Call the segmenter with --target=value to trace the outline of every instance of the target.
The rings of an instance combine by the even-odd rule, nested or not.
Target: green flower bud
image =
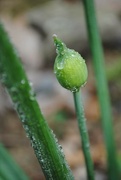
[[[54,73],[55,73],[58,80],[61,85],[65,88],[73,92],[75,92],[79,91],[80,87],[84,85],[86,83],[88,74],[87,67],[84,60],[79,53],[66,47],[66,45],[59,39],[58,39],[56,35],[53,35],[54,41],[54,43],[56,47],[57,56],[55,60],[54,69]]]

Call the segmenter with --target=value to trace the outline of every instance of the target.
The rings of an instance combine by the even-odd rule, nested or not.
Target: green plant
[[[25,130],[27,135],[29,138],[31,142],[33,148],[46,178],[46,179],[61,180],[69,180],[73,179],[73,177],[69,167],[66,162],[63,152],[62,148],[58,143],[56,138],[51,129],[50,129],[41,112],[38,104],[35,98],[35,95],[33,91],[27,78],[16,51],[13,47],[8,36],[3,27],[1,23],[0,25],[0,79],[10,96],[13,102],[15,110],[16,110]]]
[[[0,180],[16,180],[17,177],[17,180],[29,180],[29,179],[25,173],[23,171],[12,158],[5,148],[1,143],[0,146]]]
[[[82,145],[87,171],[88,180],[94,180],[93,164],[92,161],[90,151],[90,146],[89,141],[86,124],[86,120],[84,114],[83,106],[82,104],[82,100],[80,97],[80,91],[79,93],[80,87],[81,87],[86,83],[87,77],[88,76],[87,69],[84,59],[76,52],[74,50],[68,49],[64,43],[59,39],[58,39],[56,35],[54,35],[54,43],[56,47],[57,56],[55,62],[54,67],[54,71],[57,78],[60,84],[65,88],[69,90],[73,93],[75,105],[76,113],[77,113],[78,125],[81,137],[82,143]]]
[[[89,39],[90,47],[92,54],[93,60],[93,64],[96,80],[97,90],[100,104],[101,114],[102,123],[104,135],[104,137],[107,153],[108,173],[109,179],[112,180],[118,180],[119,178],[119,169],[117,161],[117,157],[115,143],[113,130],[112,117],[110,101],[108,89],[107,84],[105,69],[104,60],[104,56],[101,41],[98,29],[96,17],[95,9],[93,0],[84,0],[83,2],[84,6],[86,22],[87,24],[87,28]]]
[[[35,95],[32,89],[24,71],[21,65],[20,60],[7,35],[2,25],[0,23],[0,79],[7,91],[10,95],[13,102],[15,108],[34,149],[36,155],[40,164],[45,175],[46,179],[61,180],[69,180],[74,179],[69,167],[66,162],[63,152],[62,147],[59,145],[55,136],[49,127],[40,110],[37,101],[36,103]],[[107,153],[108,171],[109,180],[119,180],[120,176],[119,167],[121,161],[117,162],[117,157],[115,144],[113,131],[112,118],[111,108],[110,101],[105,72],[104,58],[103,51],[99,34],[93,0],[83,0],[84,7],[88,33],[90,46],[93,58],[93,64],[95,73],[97,89],[99,98],[102,120],[102,125],[104,133],[104,138],[106,146]],[[85,63],[82,57],[77,53],[73,50],[69,50],[61,41],[54,37],[55,44],[61,46],[56,49],[61,52],[59,63],[59,68],[57,68],[58,64],[58,60],[56,61],[54,69],[58,80],[62,86],[72,91],[74,98],[75,105],[80,133],[82,138],[82,146],[84,153],[87,170],[87,175],[89,180],[93,180],[94,178],[93,165],[90,153],[89,141],[82,102],[79,91],[80,87],[84,85],[86,81],[88,75]],[[65,58],[65,53],[69,54],[66,57],[66,65],[67,70],[64,70],[64,62],[61,63],[61,59],[64,55]],[[69,65],[72,58],[74,60],[76,55],[76,59],[75,63],[71,62],[71,66]],[[13,175],[6,178],[14,179],[15,175]],[[114,73],[116,78],[120,72],[120,67],[118,73]],[[3,173],[1,178],[5,179],[5,173]],[[12,160],[11,159],[7,164],[11,164]],[[23,175],[23,179],[27,177]],[[72,53],[71,58],[69,53]],[[13,169],[10,170],[13,172]],[[116,68],[117,70],[118,64]]]

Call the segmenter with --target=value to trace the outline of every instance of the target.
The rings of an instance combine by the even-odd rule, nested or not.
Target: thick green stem
[[[23,69],[20,61],[15,50],[11,44],[7,35],[7,34],[1,24],[0,25],[0,75],[1,81],[5,86],[7,90],[10,95],[16,110],[22,123],[25,130],[29,138],[34,149],[36,155],[44,173],[46,179],[51,180],[72,180],[73,178],[72,174],[69,167],[66,162],[62,151],[62,147],[58,145],[57,140],[54,136],[53,132],[50,129],[41,112],[38,104],[35,98],[35,96],[28,81],[25,73]]]
[[[87,174],[88,180],[94,180],[94,175],[93,164],[90,151],[90,147],[88,135],[86,124],[86,120],[85,118],[83,106],[81,97],[80,96],[80,92],[77,92],[73,93],[74,98],[75,108],[77,116],[78,121],[78,125],[81,137],[82,142],[82,146],[84,155],[85,161],[87,172]]]
[[[107,85],[105,69],[104,60],[104,55],[101,42],[97,24],[96,16],[95,12],[94,1],[92,0],[83,0],[84,7],[88,33],[89,37],[90,46],[93,58],[93,64],[95,73],[96,81],[97,88],[100,105],[101,112],[102,118],[102,123],[104,135],[105,145],[106,143],[107,155],[108,168],[109,178],[111,180],[118,180],[119,178],[119,174],[117,160],[115,143],[114,138],[113,128],[112,121],[112,117],[110,101],[108,89]]]

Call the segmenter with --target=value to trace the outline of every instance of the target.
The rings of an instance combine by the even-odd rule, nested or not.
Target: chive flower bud
[[[58,39],[56,35],[53,35],[54,43],[56,47],[56,50],[57,56],[55,60],[54,67],[54,72],[56,75],[56,77],[60,84],[65,88],[73,92],[75,92],[79,91],[80,87],[81,87],[86,83],[88,74],[87,67],[85,63],[85,61],[78,52],[75,51],[66,47],[66,45],[59,39]]]

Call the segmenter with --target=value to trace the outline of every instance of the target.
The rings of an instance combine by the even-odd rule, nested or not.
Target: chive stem
[[[110,100],[107,82],[106,77],[104,59],[104,55],[101,41],[98,28],[97,22],[95,9],[94,0],[83,0],[86,21],[88,34],[90,46],[92,54],[93,60],[93,65],[95,74],[96,82],[97,89],[100,106],[102,123],[103,130],[105,143],[107,152],[107,156],[108,172],[109,180],[119,180],[119,169],[117,161],[116,147],[114,137],[113,127],[112,120],[112,116]]]
[[[88,134],[86,124],[86,120],[85,118],[83,106],[81,97],[81,93],[79,92],[75,92],[73,93],[75,108],[77,116],[78,124],[78,125],[81,137],[82,145],[82,147],[84,155],[85,161],[87,172],[87,174],[88,180],[94,180],[94,175],[93,164],[90,151],[90,146]]]

